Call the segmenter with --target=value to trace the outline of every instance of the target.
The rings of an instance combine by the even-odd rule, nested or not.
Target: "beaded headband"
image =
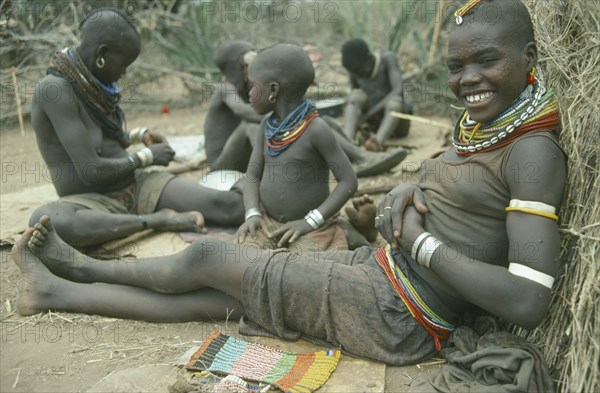
[[[456,17],[455,21],[457,25],[461,25],[463,21],[463,16],[466,14],[480,2],[480,0],[470,0],[469,2],[455,12],[454,15]]]

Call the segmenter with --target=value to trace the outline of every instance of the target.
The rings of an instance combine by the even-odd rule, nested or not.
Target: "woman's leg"
[[[33,233],[20,240],[27,242],[28,247],[47,267],[53,273],[68,280],[83,283],[96,283],[119,284],[144,288],[163,293],[183,293],[211,287],[241,300],[241,284],[245,270],[251,263],[260,263],[266,261],[272,253],[272,251],[226,243],[216,239],[208,239],[195,242],[184,250],[175,255],[135,260],[126,260],[98,261],[80,253],[63,241],[56,233],[48,217],[44,215],[34,227]]]
[[[178,321],[221,320],[228,317],[237,318],[243,314],[243,308],[237,300],[219,291],[210,288],[182,294],[164,294],[145,289],[121,285],[99,284],[82,284],[69,281],[53,275],[30,249],[27,244],[34,230],[30,228],[13,248],[13,258],[24,276],[17,300],[18,309],[21,315],[29,315],[48,310],[55,310],[152,321]]]

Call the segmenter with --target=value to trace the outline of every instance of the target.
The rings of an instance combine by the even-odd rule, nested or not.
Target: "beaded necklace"
[[[300,105],[287,115],[283,121],[279,121],[274,113],[267,120],[265,126],[265,135],[267,152],[272,158],[280,154],[299,138],[313,119],[320,116],[314,105],[306,98]]]
[[[77,96],[88,110],[93,119],[102,127],[104,133],[108,136],[117,139],[123,147],[127,147],[130,143],[124,134],[123,128],[125,117],[119,106],[120,95],[116,83],[111,86],[107,86],[99,82],[90,71],[86,67],[77,50],[73,50],[66,48],[61,51],[55,52],[49,67],[47,73],[63,78],[70,82]]]
[[[529,85],[517,100],[506,110],[495,118],[485,123],[478,123],[472,120],[466,110],[462,114],[456,124],[453,136],[453,144],[459,155],[468,155],[478,152],[488,152],[510,144],[516,138],[527,132],[537,130],[556,131],[560,123],[560,119],[557,102],[552,91],[547,89],[538,81],[533,85]]]

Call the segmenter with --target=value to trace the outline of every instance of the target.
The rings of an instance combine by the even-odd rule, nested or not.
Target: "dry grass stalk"
[[[539,328],[527,333],[527,338],[542,347],[561,391],[598,391],[600,380],[600,236],[600,106],[598,98],[600,94],[600,3],[592,1],[527,0],[534,20],[542,68],[547,85],[553,89],[559,100],[563,127],[561,143],[569,157],[569,181],[561,210],[560,223],[562,238],[562,249],[561,258],[563,273],[554,286],[554,294],[549,315]]]

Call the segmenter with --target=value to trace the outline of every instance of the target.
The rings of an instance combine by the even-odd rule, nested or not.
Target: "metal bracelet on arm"
[[[251,217],[258,216],[262,216],[262,214],[260,210],[256,208],[251,208],[245,211],[245,221],[248,221]]]
[[[433,254],[439,246],[443,245],[443,242],[442,242],[434,236],[430,235],[423,240],[422,244],[419,248],[417,253],[417,257],[416,259],[419,264],[428,268],[430,268],[431,259]]]

